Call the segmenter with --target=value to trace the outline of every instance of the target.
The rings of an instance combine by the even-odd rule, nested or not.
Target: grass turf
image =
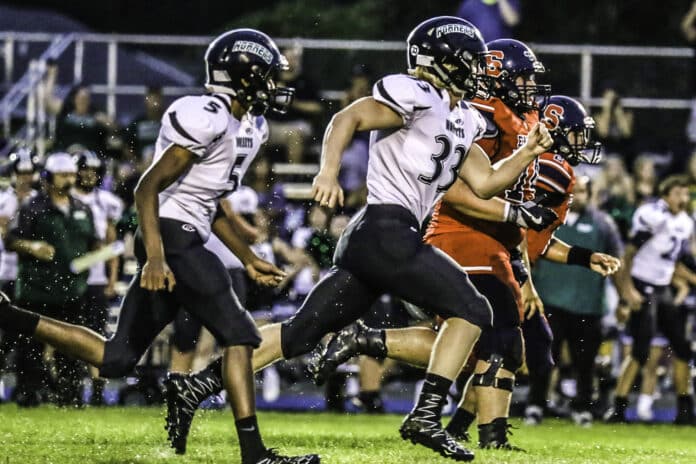
[[[12,405],[1,405],[0,410],[0,464],[19,464],[48,463],[56,464],[197,463],[238,463],[239,458],[232,418],[229,411],[200,411],[194,423],[187,454],[179,457],[166,445],[163,427],[163,410],[158,408],[115,408],[76,410],[62,410],[47,406],[36,409],[21,410]],[[613,426],[598,424],[589,429],[582,429],[568,423],[548,420],[541,426],[533,428],[521,426],[512,438],[514,443],[527,449],[527,454],[487,450],[478,452],[475,462],[500,464],[509,463],[541,464],[612,463],[630,464],[645,463],[696,463],[696,428],[688,427],[629,425]],[[440,457],[432,452],[402,441],[397,432],[401,416],[261,413],[259,420],[267,445],[280,448],[284,453],[319,452],[324,462],[337,464],[360,463],[398,464],[455,462]]]

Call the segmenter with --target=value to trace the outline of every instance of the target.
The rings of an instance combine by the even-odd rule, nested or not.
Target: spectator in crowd
[[[487,42],[503,38],[514,37],[514,28],[519,24],[521,17],[521,0],[463,0],[458,9],[456,15],[473,23],[480,31],[482,35]]]
[[[683,18],[681,25],[682,31],[685,38],[690,45],[696,49],[696,1],[693,1],[690,9]],[[688,139],[692,144],[696,144],[696,66],[692,60],[691,78],[692,88],[692,102],[691,113],[687,127],[687,135]]]
[[[84,84],[77,84],[71,89],[57,112],[56,131],[54,149],[69,151],[71,146],[76,145],[105,156],[107,140],[114,123],[106,114],[100,111],[92,104],[90,91],[88,86]]]
[[[272,145],[282,145],[287,151],[287,160],[292,163],[300,163],[304,161],[307,140],[312,134],[312,121],[321,114],[323,109],[320,102],[319,89],[315,82],[303,74],[302,69],[303,49],[298,43],[291,47],[286,48],[282,51],[289,63],[289,69],[282,71],[277,85],[281,87],[288,87],[296,89],[294,100],[285,114],[269,113],[268,117],[270,126],[270,137],[268,143]]]
[[[689,211],[693,216],[696,211],[696,150],[694,150],[691,155],[688,162],[687,167],[687,173],[689,180],[689,184],[690,204]]]
[[[96,231],[89,207],[72,197],[70,192],[75,182],[77,168],[71,156],[65,153],[56,153],[47,158],[42,175],[42,192],[22,205],[5,240],[7,248],[19,254],[19,271],[14,298],[24,306],[38,313],[71,323],[83,323],[82,300],[86,292],[88,273],[75,274],[70,271],[70,261],[94,248],[97,241]],[[17,343],[17,403],[22,406],[34,406],[41,402],[40,391],[46,386],[43,365],[43,345],[23,336]],[[81,382],[86,366],[56,351],[55,356],[57,372],[57,402],[62,405],[80,405],[82,401]]]
[[[592,199],[592,204],[596,207],[609,213],[616,223],[624,240],[628,235],[631,218],[634,210],[635,200],[635,193],[633,181],[625,166],[623,159],[617,156],[611,156],[606,159],[603,169],[599,174],[594,184]]]
[[[87,150],[75,156],[77,167],[77,180],[72,192],[73,196],[91,209],[97,238],[103,243],[113,243],[116,239],[116,224],[121,218],[123,211],[123,202],[111,192],[100,188],[105,172],[105,163],[94,153]],[[118,267],[119,261],[117,257],[105,262],[97,263],[90,268],[87,282],[88,286],[84,298],[84,322],[88,328],[106,337],[106,326],[108,315],[109,300],[115,296],[115,286],[118,279]],[[99,378],[98,370],[90,365],[90,371],[92,379],[92,389],[90,404],[97,406],[104,404],[103,394],[105,383],[104,379]]]
[[[540,259],[532,273],[537,290],[545,304],[545,309],[553,334],[553,354],[555,361],[560,358],[562,343],[567,342],[577,379],[577,395],[572,404],[574,419],[580,424],[590,424],[592,420],[594,373],[595,359],[602,341],[602,329],[601,320],[604,314],[605,278],[587,268],[578,266],[566,266]],[[589,177],[578,177],[573,192],[573,198],[566,222],[556,231],[555,236],[562,241],[614,256],[622,256],[622,243],[616,226],[609,216],[590,205],[591,185]],[[563,285],[568,281],[573,285]]]
[[[633,112],[624,109],[619,95],[613,88],[609,87],[603,92],[601,110],[599,114],[594,115],[596,126],[596,133],[599,140],[605,148],[608,154],[620,154],[629,165],[633,157],[633,146],[632,142],[633,130]]]
[[[146,88],[146,92],[144,98],[144,113],[139,115],[128,125],[127,130],[128,148],[131,159],[142,160],[145,154],[154,152],[154,147],[161,125],[161,120],[164,109],[162,91],[161,87],[151,85]]]
[[[657,177],[654,160],[649,155],[640,155],[635,160],[633,167],[633,181],[634,187],[635,207],[639,206],[643,203],[654,199],[657,181]]]

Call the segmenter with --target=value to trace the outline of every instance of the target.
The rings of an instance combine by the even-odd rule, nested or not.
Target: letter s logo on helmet
[[[209,46],[205,54],[206,70],[206,87],[209,91],[230,94],[255,116],[262,115],[269,109],[281,113],[286,112],[294,95],[294,89],[276,87],[275,81],[279,75],[280,71],[288,69],[287,59],[281,54],[277,46],[271,38],[262,32],[252,29],[235,29],[218,36]]]
[[[592,131],[594,127],[594,121],[588,114],[585,108],[577,101],[569,97],[558,95],[550,96],[548,102],[542,111],[543,116],[542,120],[550,131],[554,141],[551,152],[563,156],[570,164],[574,166],[582,162],[592,164],[598,164],[601,160],[601,143],[592,140]]]

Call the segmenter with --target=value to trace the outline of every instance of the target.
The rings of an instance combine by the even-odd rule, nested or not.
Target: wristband
[[[516,217],[517,215],[515,210],[514,210],[509,202],[505,202],[503,216],[503,220],[506,222],[516,223]],[[510,217],[513,216],[514,214],[514,217]]]
[[[576,246],[572,246],[568,253],[567,260],[567,264],[572,265],[576,265],[583,266],[589,268],[591,264],[591,258],[593,251],[589,249],[582,247]]]

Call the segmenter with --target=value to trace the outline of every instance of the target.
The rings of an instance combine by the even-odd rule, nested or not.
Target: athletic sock
[[[243,464],[256,464],[261,458],[266,450],[262,440],[257,422],[257,417],[255,415],[235,421],[239,441]]]
[[[453,381],[435,374],[427,373],[423,385],[418,401],[412,413],[413,414],[427,419],[440,421],[443,407],[446,401],[448,392]]]
[[[40,318],[38,314],[22,309],[8,303],[5,307],[0,308],[0,329],[12,333],[31,336],[36,331]]]
[[[460,436],[467,432],[469,428],[473,422],[476,416],[476,414],[462,408],[457,408],[446,428],[447,432],[453,435]]]

